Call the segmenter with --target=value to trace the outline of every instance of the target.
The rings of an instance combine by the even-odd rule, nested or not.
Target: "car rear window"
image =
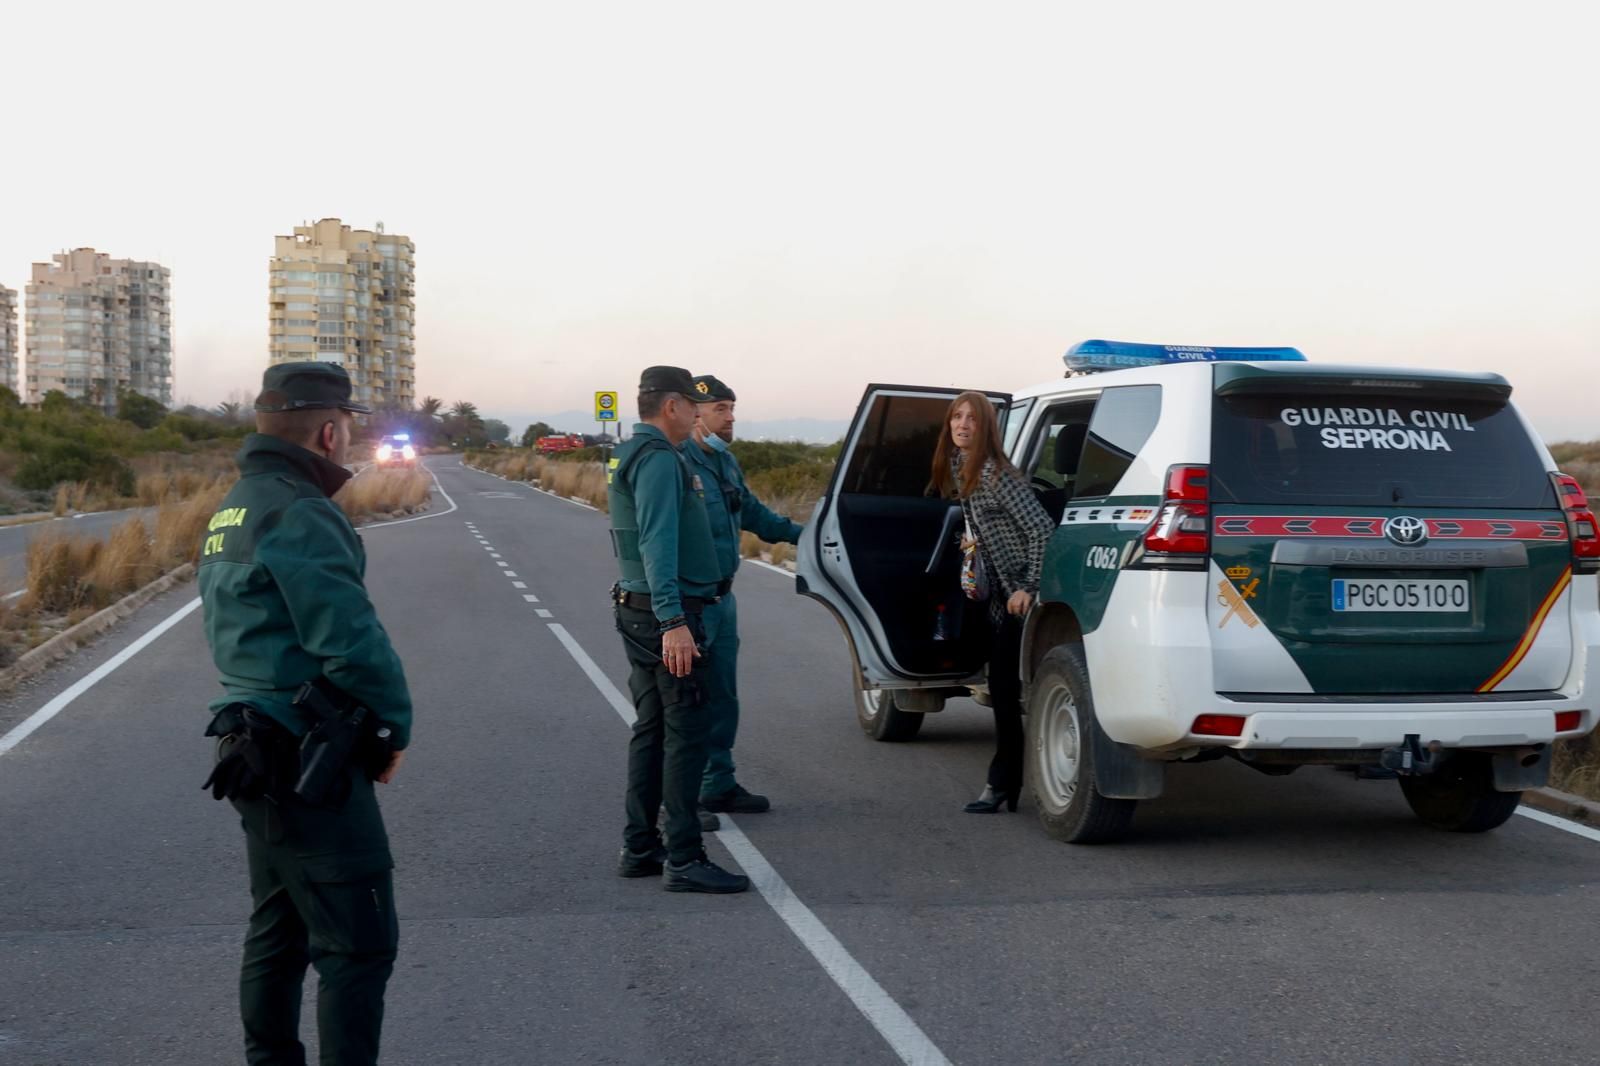
[[[1518,508],[1555,507],[1554,493],[1540,457],[1515,410],[1499,401],[1452,398],[1431,401],[1420,396],[1364,392],[1360,395],[1321,395],[1309,393],[1246,394],[1215,397],[1212,437],[1211,497],[1218,502],[1345,506],[1431,505]]]

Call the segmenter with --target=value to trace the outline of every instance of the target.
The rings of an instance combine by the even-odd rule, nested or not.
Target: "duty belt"
[[[733,578],[727,578],[717,584],[715,593],[710,596],[698,596],[686,595],[679,598],[686,609],[699,609],[718,602],[732,590]],[[640,610],[652,611],[652,597],[650,593],[631,592],[617,588],[614,599],[618,604]]]

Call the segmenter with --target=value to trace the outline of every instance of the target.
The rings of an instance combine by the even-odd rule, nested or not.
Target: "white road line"
[[[0,602],[6,602],[20,597],[25,594],[27,590],[24,588],[8,594],[0,598]]]
[[[491,558],[498,559],[502,558],[501,554],[497,552],[491,552]]]
[[[1533,808],[1522,806],[1517,808],[1515,813],[1541,823],[1600,843],[1600,830]]]
[[[540,602],[538,597],[536,595],[529,593],[525,593],[523,597],[526,602],[535,603]]]
[[[432,469],[425,467],[433,480],[435,487],[449,504],[449,508],[445,511],[433,512],[409,518],[373,523],[360,527],[361,531],[430,519],[444,516],[457,510],[457,504],[442,487],[436,474]]]
[[[743,562],[755,565],[782,575],[791,579],[797,577],[794,572],[780,566],[775,565],[759,559],[747,559]]]
[[[515,578],[519,576],[517,573],[509,569],[503,570],[503,576],[510,578]]]
[[[804,903],[799,900],[767,860],[726,814],[721,816],[723,829],[717,835],[773,910],[907,1066],[950,1066],[949,1061],[913,1020],[874,979]],[[548,623],[548,627],[615,711],[631,727],[635,718],[634,708],[560,623]]]
[[[528,585],[524,582],[520,581],[513,581],[512,584],[514,588],[521,589],[526,589]]]
[[[541,608],[537,608],[536,613],[538,617],[547,619],[553,617],[553,615],[551,611]]]
[[[0,755],[5,754],[77,699],[200,606],[201,600],[196,596],[127,647],[54,698],[0,738]]]

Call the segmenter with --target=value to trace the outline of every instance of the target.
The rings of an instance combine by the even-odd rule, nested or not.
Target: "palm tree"
[[[467,401],[458,401],[451,407],[451,416],[467,424],[477,426],[482,424],[482,419],[474,403]]]
[[[243,404],[237,401],[230,401],[221,402],[217,407],[217,415],[227,422],[232,423],[241,420],[243,409]]]
[[[418,412],[426,419],[430,421],[437,419],[444,402],[440,398],[425,395],[418,406]]]

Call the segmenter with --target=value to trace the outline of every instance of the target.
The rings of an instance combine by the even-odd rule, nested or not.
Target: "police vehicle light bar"
[[[1080,373],[1189,362],[1252,361],[1305,362],[1305,356],[1297,349],[1289,347],[1221,347],[1178,345],[1162,345],[1090,339],[1074,345],[1063,356],[1069,372]]]
[[[401,441],[409,441],[410,437],[408,433],[396,433],[392,435],[394,440]]]

